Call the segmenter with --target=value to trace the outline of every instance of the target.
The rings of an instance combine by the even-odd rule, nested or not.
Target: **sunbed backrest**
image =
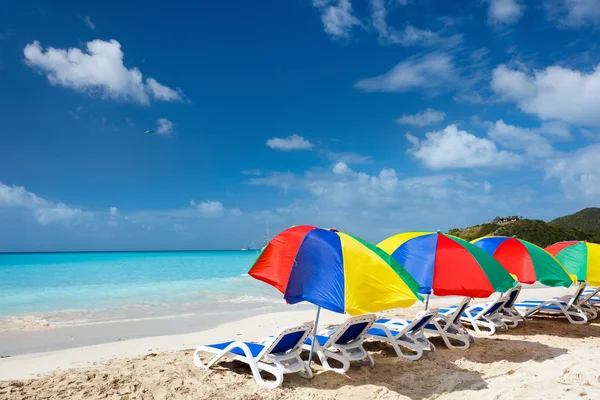
[[[284,353],[292,349],[297,345],[304,335],[304,331],[299,331],[284,335],[271,351],[271,353]]]
[[[429,312],[422,315],[421,318],[416,321],[410,331],[417,331],[427,325],[435,315],[436,314],[432,313]]]
[[[343,324],[337,328],[335,333],[331,337],[331,342],[336,344],[345,345],[350,343],[363,335],[373,324],[375,320],[375,315],[371,314],[366,314],[359,316],[350,318]]]
[[[273,337],[273,341],[261,352],[261,356],[265,354],[282,354],[299,349],[304,343],[311,332],[314,326],[313,322],[308,322],[301,325],[285,328],[281,330],[275,335]]]
[[[491,315],[495,313],[501,308],[505,305],[505,301],[501,298],[499,298],[486,309],[488,310],[484,312],[485,317],[486,316]]]
[[[459,305],[455,310],[454,312],[452,321],[451,321],[453,325],[460,324],[462,314],[463,314],[468,305],[471,299],[465,298]]]
[[[508,294],[508,299],[503,307],[508,308],[512,308],[516,302],[516,301],[521,290],[521,286],[517,284],[513,289],[512,288]]]
[[[580,298],[584,291],[587,283],[583,282],[581,283],[580,283],[576,290],[576,291],[571,300],[569,303],[572,304],[578,304],[581,300],[581,298]]]
[[[594,288],[596,289],[591,290],[584,296],[583,295],[585,292],[580,295],[582,296],[581,302],[585,302],[589,301],[592,297],[596,296],[597,294],[600,290],[599,288]]]

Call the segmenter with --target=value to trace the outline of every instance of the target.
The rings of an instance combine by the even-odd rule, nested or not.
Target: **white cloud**
[[[328,154],[328,158],[334,162],[342,162],[348,165],[355,164],[369,164],[373,162],[373,157],[368,155],[363,155],[358,153],[350,152],[333,152],[329,151]]]
[[[361,90],[369,92],[404,92],[421,88],[435,88],[453,83],[456,77],[455,65],[452,58],[449,54],[441,52],[435,52],[420,56],[414,56],[406,60],[401,62],[389,71],[379,76],[363,79],[357,82],[354,86]]]
[[[182,98],[178,92],[170,88],[159,83],[153,78],[148,78],[146,81],[146,86],[148,91],[156,100],[167,101],[182,101]]]
[[[553,153],[554,150],[548,139],[537,132],[536,129],[525,128],[507,124],[502,120],[498,120],[495,124],[491,123],[488,129],[488,136],[508,149],[519,150],[523,150],[529,155],[535,157],[545,157]]]
[[[552,66],[542,70],[535,71],[531,74],[523,71],[511,69],[503,64],[494,69],[491,84],[493,90],[505,100],[514,101],[523,112],[535,115],[544,120],[561,120],[573,124],[579,124],[589,126],[600,126],[600,114],[597,109],[600,103],[600,64],[591,71],[587,72],[569,69],[558,66]]]
[[[311,222],[321,216],[327,225],[343,223],[347,226],[350,221],[355,221],[363,215],[367,215],[372,221],[376,218],[381,218],[381,223],[389,225],[393,213],[401,214],[400,220],[404,221],[413,217],[419,223],[412,228],[423,229],[423,222],[432,209],[438,207],[440,199],[446,200],[444,206],[447,212],[450,203],[463,204],[467,201],[471,204],[480,203],[485,195],[484,183],[470,182],[458,174],[447,174],[401,178],[393,168],[384,168],[374,175],[352,170],[349,166],[338,165],[333,168],[327,169],[314,168],[301,175],[277,172],[270,174],[280,182],[286,177],[286,185],[279,185],[283,188],[306,192],[312,196],[304,200],[296,200],[290,207],[278,207],[277,214],[303,214],[302,220]],[[260,184],[269,184],[273,182],[262,180]],[[395,223],[394,230],[401,230]]]
[[[196,200],[191,199],[193,200],[190,200],[190,206],[193,207],[194,207],[198,204],[194,201]]]
[[[484,192],[486,193],[490,193],[492,189],[492,185],[488,181],[484,181],[483,186]]]
[[[267,146],[273,149],[285,151],[298,150],[311,150],[313,146],[311,142],[296,134],[294,134],[285,138],[272,138],[266,141]]]
[[[262,175],[262,171],[259,169],[247,169],[249,170],[245,170],[241,171],[241,174],[244,175],[258,176]]]
[[[503,150],[499,150],[494,142],[485,138],[480,138],[463,130],[458,130],[457,125],[449,125],[444,130],[426,133],[426,140],[419,140],[410,134],[406,137],[414,146],[408,151],[429,169],[442,169],[488,167],[511,167],[522,163],[522,156]]]
[[[68,222],[91,217],[93,213],[76,208],[71,207],[63,203],[57,203],[49,201],[33,193],[28,191],[22,186],[9,186],[0,182],[0,207],[18,207],[30,209],[38,223],[42,225],[47,225],[58,221]]]
[[[490,0],[488,11],[488,19],[491,24],[502,24],[507,25],[516,23],[522,16],[524,12],[524,8],[522,4],[520,4],[520,0]]]
[[[118,221],[119,216],[119,212],[118,208],[113,206],[114,207],[110,207],[109,212],[109,222],[108,220],[109,225],[113,226],[117,226],[118,224],[117,219]]]
[[[399,124],[411,125],[418,127],[423,127],[428,125],[439,124],[444,120],[445,116],[444,112],[437,111],[431,108],[427,108],[424,112],[420,114],[410,115],[403,114],[403,116],[395,121]]]
[[[224,208],[221,202],[217,201],[206,201],[198,204],[197,203],[197,207],[200,211],[202,215],[211,217],[220,216],[223,214]]]
[[[539,133],[560,139],[571,139],[572,137],[570,128],[569,124],[559,121],[549,121],[547,122],[543,122],[538,130]]]
[[[243,213],[241,209],[239,208],[233,208],[229,210],[230,214],[235,216],[239,216],[243,215]]]
[[[90,17],[87,15],[86,14],[83,18],[84,23],[91,29],[94,30],[96,27],[96,25],[92,22]]]
[[[142,74],[138,68],[127,68],[123,62],[124,56],[120,43],[115,40],[104,41],[98,39],[86,43],[85,53],[78,48],[58,49],[50,47],[45,50],[41,47],[40,42],[36,41],[25,46],[24,53],[27,65],[44,73],[47,77],[51,84],[63,86],[81,92],[100,95],[105,98],[116,100],[131,101],[147,105],[151,97],[157,100],[167,101],[182,100],[177,92],[160,84],[154,78],[148,78],[144,84]]]
[[[279,188],[285,191],[289,190],[300,185],[298,181],[298,177],[294,174],[290,172],[273,172],[268,174],[263,177],[250,179],[249,182],[252,185],[268,186],[273,187]]]
[[[462,40],[462,35],[458,34],[447,37],[442,37],[439,33],[428,30],[419,29],[411,25],[406,25],[400,33],[388,25],[386,19],[387,15],[387,11],[384,0],[371,0],[371,22],[378,34],[380,41],[389,43],[398,44],[405,46],[413,46],[417,45],[430,46],[440,46],[453,47],[459,44]]]
[[[588,26],[597,27],[600,22],[600,2],[597,0],[548,0],[543,4],[546,10],[549,18],[558,22],[559,27],[566,28],[578,28],[584,26]]]
[[[168,136],[172,133],[174,124],[169,120],[165,118],[159,118],[157,122],[157,126],[156,133],[159,135]]]
[[[334,165],[333,170],[334,174],[339,175],[341,175],[347,173],[351,171],[349,167],[345,163],[341,162],[339,162]]]
[[[354,26],[360,26],[361,24],[359,19],[354,16],[352,6],[350,0],[313,0],[314,7],[318,8],[321,13],[321,19],[324,26],[325,32],[335,39],[340,38],[348,38]]]
[[[553,159],[549,160],[546,166],[546,178],[555,179],[559,181],[568,198],[577,200],[581,196],[586,199],[597,200],[600,195],[600,171],[598,168],[598,158],[600,154],[600,144],[593,144],[587,147],[579,149],[571,153],[563,154]]]

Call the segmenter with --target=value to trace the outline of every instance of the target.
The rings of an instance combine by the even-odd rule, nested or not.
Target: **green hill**
[[[469,241],[486,235],[505,236],[515,236],[533,243],[541,247],[545,247],[560,241],[575,240],[585,240],[600,243],[600,233],[591,231],[587,232],[569,227],[563,227],[553,223],[548,223],[541,220],[529,220],[522,220],[500,224],[488,223],[462,229],[452,229],[448,233],[462,238]]]
[[[587,208],[570,215],[557,218],[549,223],[564,228],[571,228],[586,232],[595,231],[600,231],[600,208]]]

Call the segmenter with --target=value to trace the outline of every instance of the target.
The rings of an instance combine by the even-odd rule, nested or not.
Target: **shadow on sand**
[[[286,375],[283,385],[284,388],[302,387],[329,391],[334,390],[339,394],[350,388],[371,385],[360,395],[361,398],[395,397],[405,396],[412,399],[435,397],[444,393],[481,390],[487,388],[483,373],[477,371],[482,366],[469,364],[490,364],[501,361],[512,363],[520,363],[531,360],[541,362],[567,353],[566,349],[554,347],[531,341],[483,338],[478,337],[475,344],[468,350],[450,350],[440,345],[435,353],[427,352],[425,356],[417,361],[410,361],[403,358],[398,358],[390,345],[381,342],[369,341],[365,343],[365,347],[375,358],[375,368],[354,363],[346,375],[322,370],[318,358],[314,356],[312,366],[316,376],[311,380],[304,379],[295,374]],[[222,367],[229,368],[232,372],[244,375],[251,379],[249,368],[244,364],[236,361],[218,363]],[[505,365],[495,376],[513,373]],[[263,374],[264,379],[270,379],[269,374]]]
[[[562,337],[577,339],[590,338],[596,338],[600,337],[600,318],[592,321],[586,324],[572,324],[566,318],[539,316],[529,317],[527,323],[515,329],[510,329],[501,335],[520,336],[527,336],[542,335]]]

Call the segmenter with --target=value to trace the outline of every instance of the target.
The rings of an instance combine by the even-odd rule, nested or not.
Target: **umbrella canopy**
[[[560,286],[569,287],[573,282],[565,269],[556,258],[545,250],[529,242],[513,237],[489,236],[477,239],[471,242],[491,255],[510,273],[517,277],[517,280],[522,283],[532,284],[537,281],[548,286]]]
[[[516,281],[495,259],[482,249],[459,238],[437,232],[409,232],[396,235],[382,241],[378,246],[401,264],[420,283],[420,293],[441,296],[453,295],[471,297],[488,297],[495,292],[504,292],[516,285]]]
[[[568,272],[577,276],[577,280],[582,282],[585,281],[589,284],[596,286],[600,285],[600,245],[581,241],[566,241],[553,244],[545,249],[558,259]]]
[[[291,304],[306,301],[332,311],[354,315],[413,305],[417,299],[423,300],[418,293],[419,285],[401,265],[375,246],[351,235],[333,230],[327,230],[309,226],[295,226],[280,233],[265,247],[248,274],[273,286],[283,294],[286,301]]]

